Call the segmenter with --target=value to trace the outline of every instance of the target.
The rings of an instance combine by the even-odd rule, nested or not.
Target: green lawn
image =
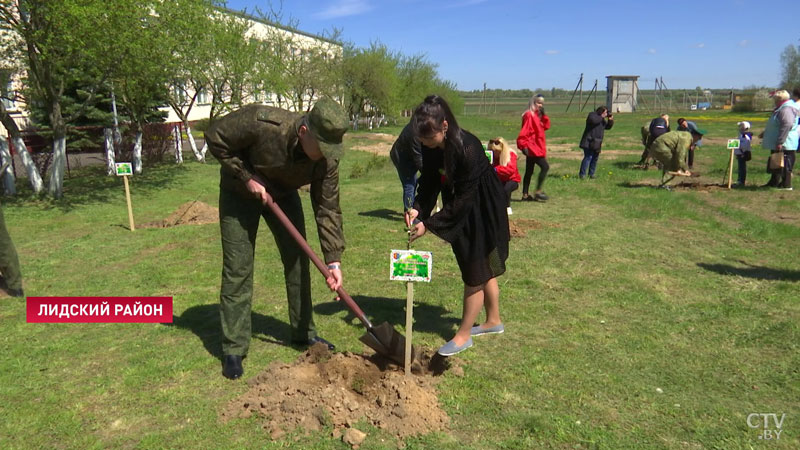
[[[450,431],[406,440],[406,449],[641,448],[800,449],[800,259],[800,193],[753,189],[726,191],[660,190],[640,185],[657,182],[660,174],[629,169],[640,155],[639,128],[649,114],[620,115],[603,148],[620,150],[601,157],[597,180],[577,180],[577,146],[586,113],[554,113],[548,142],[575,145],[574,152],[554,157],[545,189],[552,199],[547,204],[514,202],[512,221],[535,220],[540,226],[513,240],[507,273],[501,277],[501,310],[507,333],[478,339],[475,346],[462,354],[464,377],[445,373],[438,387],[441,405],[452,419]],[[247,383],[227,381],[220,375],[218,297],[221,250],[217,224],[129,231],[122,181],[86,167],[66,180],[63,201],[36,200],[26,194],[2,201],[5,218],[20,255],[27,296],[174,296],[174,324],[26,324],[24,299],[0,298],[0,345],[4,359],[0,374],[0,448],[348,448],[325,432],[271,442],[257,418],[221,422],[220,409],[247,389]],[[405,246],[399,182],[388,158],[351,150],[342,162],[341,193],[348,247],[343,260],[346,288],[376,324],[386,319],[402,328],[405,286],[387,279],[389,250]],[[289,338],[284,286],[278,255],[267,227],[262,225],[257,252],[253,339],[244,377],[255,376],[273,360],[294,361],[299,351],[279,343]],[[137,224],[163,219],[185,202],[198,200],[217,206],[219,165],[213,162],[149,167],[130,183]],[[433,282],[416,284],[415,344],[434,349],[452,337],[461,314],[462,281],[448,245],[428,235],[414,247],[435,252]],[[766,116],[700,112],[685,116],[710,132],[694,166],[704,175],[698,182],[719,183],[728,160],[723,140],[736,137],[736,122],[747,118],[758,132]],[[321,335],[337,344],[338,351],[364,352],[361,327],[328,293],[320,276],[314,276],[315,318]],[[519,125],[518,113],[495,117],[465,116],[460,123],[485,141],[498,134],[514,141]],[[780,441],[764,442],[746,422],[750,413],[786,414]],[[397,449],[397,443],[372,428],[363,449]],[[748,182],[763,185],[765,152],[757,151],[751,164]],[[319,248],[311,214],[306,214],[310,243]],[[400,125],[377,130],[398,134]]]

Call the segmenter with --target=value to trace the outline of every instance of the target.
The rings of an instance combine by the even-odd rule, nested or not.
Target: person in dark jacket
[[[582,180],[586,177],[588,168],[588,174],[590,178],[595,179],[595,174],[596,166],[600,153],[605,130],[613,128],[613,115],[609,115],[607,107],[601,106],[594,111],[589,113],[586,120],[585,129],[581,138],[579,146],[584,152],[584,157],[581,163],[579,171],[579,176]]]
[[[677,131],[687,131],[691,133],[691,131],[699,129],[695,122],[691,121],[681,117],[677,121],[678,126]],[[694,154],[696,148],[702,145],[702,140],[701,140],[691,145],[687,153],[687,158],[688,170],[693,170]]]
[[[650,155],[649,150],[650,145],[660,136],[665,133],[670,131],[668,114],[662,114],[658,117],[653,119],[644,125],[641,130],[642,142],[644,149],[639,162],[636,164],[642,166],[646,170],[649,166],[649,160],[654,158]]]
[[[395,166],[403,188],[403,198],[404,212],[413,207],[414,201],[417,178],[417,174],[422,168],[423,162],[421,144],[414,134],[411,122],[405,126],[390,150],[390,158]]]
[[[432,159],[425,162],[419,179],[414,207],[406,212],[406,224],[411,230],[411,240],[417,239],[429,231],[450,243],[464,282],[463,314],[460,326],[454,337],[437,351],[441,356],[450,356],[473,346],[472,336],[502,333],[504,329],[499,312],[499,287],[496,277],[506,272],[505,262],[508,257],[510,233],[506,205],[506,195],[500,182],[486,156],[481,141],[469,132],[460,129],[447,103],[440,96],[432,95],[416,108],[413,118],[415,132],[423,145],[439,158],[435,165]],[[443,196],[443,207],[438,213],[432,214],[439,191],[451,193]],[[486,322],[473,326],[482,308],[486,309]]]
[[[331,99],[323,98],[305,115],[267,106],[248,105],[213,122],[205,134],[210,151],[221,163],[219,210],[223,258],[220,311],[222,329],[223,375],[233,380],[243,375],[242,360],[247,354],[251,336],[251,314],[255,241],[262,216],[273,234],[283,264],[293,345],[309,346],[321,341],[332,349],[333,345],[317,335],[313,321],[309,259],[266,204],[273,199],[305,238],[305,224],[302,206],[297,189],[308,183],[323,256],[332,275],[325,281],[333,292],[341,286],[343,278],[340,263],[345,244],[342,227],[342,215],[339,203],[339,161],[342,151],[342,138],[349,124],[343,109]]]

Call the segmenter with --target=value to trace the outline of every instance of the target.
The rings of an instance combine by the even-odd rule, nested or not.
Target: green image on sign
[[[402,281],[430,281],[431,277],[432,261],[432,254],[429,252],[418,252],[411,250],[392,250],[390,258],[390,279]]]
[[[133,173],[132,168],[132,164],[130,163],[115,163],[116,175],[119,176],[132,175]]]
[[[729,139],[727,144],[727,148],[730,149],[738,149],[740,146],[740,140],[738,139]]]

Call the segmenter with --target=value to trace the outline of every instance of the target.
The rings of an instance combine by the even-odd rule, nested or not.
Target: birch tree
[[[120,30],[131,25],[142,16],[127,14],[141,7],[140,3],[133,0],[116,1],[112,9],[104,0],[0,0],[0,21],[21,39],[27,88],[30,94],[26,100],[27,105],[33,102],[42,104],[46,111],[52,133],[52,157],[51,170],[47,191],[52,197],[59,198],[63,195],[63,181],[66,164],[66,148],[67,124],[83,112],[77,107],[73,116],[65,116],[62,106],[63,95],[68,82],[78,70],[87,83],[81,91],[85,92],[84,106],[95,98],[94,94],[115,66],[112,57],[116,55],[112,50],[115,43],[108,35],[108,30]]]
[[[219,21],[220,13],[214,10],[210,2],[194,0],[178,0],[175,7],[180,13],[172,17],[172,23],[170,27],[173,31],[167,35],[169,43],[173,57],[170,61],[172,77],[166,101],[178,117],[187,135],[190,147],[196,159],[201,162],[205,162],[204,153],[199,150],[193,138],[188,118],[197,101],[199,94],[209,86],[209,64],[215,60],[215,53],[220,51],[211,45],[212,41],[207,38]]]
[[[0,121],[6,130],[9,139],[20,156],[24,168],[33,192],[38,195],[44,190],[43,183],[39,171],[25,145],[17,124],[8,108],[24,100],[19,91],[6,89],[7,84],[13,79],[23,79],[25,71],[23,62],[25,42],[16,30],[19,23],[19,15],[14,8],[13,3],[6,0],[0,0],[0,70],[3,75],[0,79],[2,90],[0,94]],[[4,178],[5,189],[6,195],[15,195],[16,189],[13,168],[9,167]],[[4,150],[8,150],[9,141],[4,144]],[[10,161],[11,156],[9,151],[8,160]]]

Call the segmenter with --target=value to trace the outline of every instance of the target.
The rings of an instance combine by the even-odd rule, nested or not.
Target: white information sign
[[[426,252],[410,250],[391,250],[390,259],[390,280],[403,281],[417,281],[430,282],[432,273],[433,258],[431,252]]]

